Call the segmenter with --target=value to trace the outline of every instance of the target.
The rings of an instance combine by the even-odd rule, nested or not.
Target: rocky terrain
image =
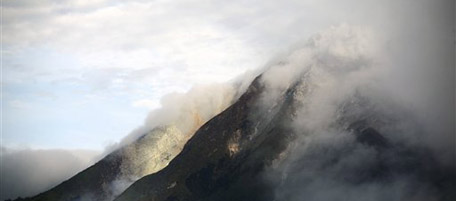
[[[80,200],[121,201],[290,201],[307,200],[313,201],[330,200],[429,200],[448,201],[456,199],[456,179],[454,155],[454,142],[448,141],[437,146],[424,139],[454,139],[446,133],[438,133],[438,129],[426,127],[419,114],[391,92],[395,90],[387,87],[381,80],[391,81],[389,77],[383,77],[375,58],[371,53],[376,51],[364,32],[346,27],[327,31],[312,38],[305,44],[285,57],[268,65],[251,83],[229,107],[195,128],[189,135],[182,135],[180,130],[171,125],[162,125],[110,154],[88,169],[48,191],[26,200],[41,201],[76,201]]]

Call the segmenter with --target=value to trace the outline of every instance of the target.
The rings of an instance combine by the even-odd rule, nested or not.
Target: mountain
[[[306,191],[306,185],[314,185],[310,181],[334,172],[333,168],[338,168],[340,161],[356,162],[350,157],[358,157],[356,151],[368,149],[375,158],[363,159],[368,165],[345,164],[346,167],[333,178],[334,182],[341,182],[347,186],[358,186],[360,191],[363,185],[394,185],[400,177],[406,185],[409,181],[416,186],[423,185],[432,190],[436,200],[454,200],[456,196],[453,190],[456,186],[454,170],[439,163],[426,148],[396,144],[379,132],[375,127],[390,123],[386,117],[374,110],[367,99],[355,95],[338,107],[340,115],[337,119],[337,131],[349,133],[353,138],[353,144],[347,145],[312,143],[308,146],[315,146],[311,152],[299,153],[292,163],[287,164],[286,177],[280,168],[287,161],[285,157],[293,156],[291,147],[299,138],[298,134],[292,127],[293,118],[297,118],[296,109],[300,106],[299,97],[308,87],[306,82],[301,80],[292,86],[271,106],[266,111],[260,103],[266,89],[259,76],[252,84],[247,91],[237,102],[202,126],[186,144],[184,148],[168,166],[156,173],[141,178],[121,194],[115,201],[172,201],[209,200],[213,201],[244,200],[254,201],[279,200],[300,200],[307,197],[294,198],[301,193],[289,189],[298,188],[297,191]],[[393,194],[392,199],[406,198],[418,192],[404,192],[398,197]],[[286,188],[291,191],[292,195],[278,195],[277,189]],[[333,192],[323,186],[319,191],[324,194]],[[278,181],[271,177],[275,174],[280,174]],[[314,194],[309,192],[309,200],[321,200],[310,197]],[[372,200],[378,200],[382,197],[373,197]],[[353,200],[362,200],[362,196]]]
[[[454,147],[454,127],[423,117],[433,109],[432,105],[424,109],[418,103],[423,97],[410,95],[397,89],[399,84],[406,83],[391,76],[398,68],[382,61],[379,45],[373,36],[360,29],[341,26],[316,35],[296,49],[270,63],[252,83],[245,93],[232,105],[199,128],[177,156],[162,170],[139,179],[117,197],[115,201],[226,201],[230,200],[245,201],[268,201],[375,200],[456,200],[456,165]]]
[[[383,72],[384,68],[376,59],[375,41],[362,31],[343,26],[317,35],[282,58],[273,61],[243,90],[237,90],[241,95],[234,97],[227,108],[219,111],[211,109],[213,115],[206,115],[208,121],[203,121],[184,133],[178,128],[183,121],[193,119],[192,115],[185,116],[173,124],[158,125],[151,131],[112,153],[91,167],[50,190],[27,200],[66,201],[89,200],[142,201],[273,201],[370,200],[430,200],[447,201],[456,199],[456,168],[454,148],[454,130],[439,129],[447,126],[422,117],[428,112],[407,102],[404,96],[388,83],[393,79]],[[199,108],[209,107],[208,92],[195,98],[201,101]],[[189,104],[179,105],[186,111],[194,109]],[[168,111],[164,111],[153,120],[160,120]]]
[[[269,111],[267,115],[261,114],[256,104],[259,100],[262,89],[258,77],[246,92],[237,102],[202,126],[187,143],[181,153],[165,168],[157,173],[145,177],[139,180],[115,200],[260,200],[269,193],[265,186],[258,177],[260,172],[277,157],[286,147],[287,142],[293,138],[293,133],[287,128],[286,123],[290,118],[292,103],[292,91],[281,99],[277,105]]]
[[[173,94],[163,97],[162,108],[152,111],[142,127],[136,129],[115,146],[108,148],[113,150],[107,155],[95,164],[67,180],[47,191],[26,200],[92,200],[103,201],[112,200],[135,181],[144,176],[155,172],[166,166],[182,149],[186,142],[201,125],[230,105],[237,95],[237,88],[242,86],[227,84],[214,84],[210,86],[196,87],[184,94]]]
[[[186,141],[185,137],[179,130],[174,127],[169,126],[167,127],[158,127],[138,139],[134,142],[115,151],[104,158],[95,164],[66,181],[55,187],[28,200],[111,200],[135,180],[149,174],[157,171],[166,166],[169,162],[182,148],[183,141]]]

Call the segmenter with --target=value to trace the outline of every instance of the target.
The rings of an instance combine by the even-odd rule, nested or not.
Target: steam
[[[184,142],[189,139],[198,128],[210,119],[224,110],[240,97],[254,78],[255,72],[248,71],[239,77],[226,83],[215,83],[211,85],[201,85],[195,86],[185,93],[171,93],[163,97],[160,102],[161,107],[150,112],[144,123],[144,125],[136,129],[122,139],[119,143],[108,146],[105,151],[105,155],[110,153],[118,149],[133,143],[139,138],[158,128],[171,127],[176,133],[180,133],[175,137],[185,139]]]
[[[254,72],[246,72],[243,76],[230,82],[222,84],[204,85],[196,86],[185,93],[171,93],[162,98],[160,108],[153,111],[147,117],[143,126],[135,130],[118,143],[109,147],[105,151],[105,155],[111,153],[122,160],[121,171],[116,180],[112,181],[104,190],[107,196],[107,200],[111,200],[121,193],[134,182],[142,177],[156,172],[166,167],[171,160],[180,152],[185,144],[198,129],[211,118],[220,113],[233,103],[246,89],[248,85],[253,78]]]
[[[262,82],[265,87],[260,104],[264,110],[269,110],[293,86],[297,84],[297,91],[294,95],[297,109],[290,124],[297,138],[286,151],[285,157],[278,161],[264,174],[275,191],[275,200],[440,200],[449,195],[448,186],[454,188],[455,169],[454,134],[454,16],[446,14],[453,12],[454,4],[451,0],[431,1],[387,1],[378,8],[385,13],[374,18],[371,26],[353,26],[345,24],[332,27],[299,44],[282,57],[277,58],[263,69]],[[199,127],[231,105],[244,91],[256,73],[251,72],[230,83],[195,87],[186,93],[173,93],[162,98],[160,108],[151,112],[142,126],[134,131],[117,144],[111,146],[105,150],[105,155],[116,150],[123,160],[121,176],[106,189],[114,197],[142,176],[158,171],[168,164]],[[91,161],[83,161],[64,151],[57,151],[51,158],[52,163],[44,163],[43,155],[27,150],[2,154],[3,183],[1,199],[35,194],[49,188],[88,166]],[[390,149],[381,148],[358,142],[353,126],[359,120],[376,130],[387,139]],[[371,20],[354,16],[360,24],[369,24]],[[44,169],[57,168],[53,175],[44,174]],[[348,5],[366,5],[373,2],[363,3],[346,1]],[[354,10],[370,10],[361,6],[354,6]],[[234,154],[237,150],[237,146],[234,142],[231,147]],[[19,171],[17,167],[34,167]]]
[[[266,177],[275,189],[275,200],[448,200],[454,198],[455,175],[454,128],[454,83],[454,64],[440,55],[430,55],[427,50],[406,48],[409,41],[395,41],[399,44],[390,45],[391,41],[385,40],[385,34],[381,34],[371,27],[351,26],[344,24],[319,33],[282,58],[275,61],[269,65],[261,78],[265,89],[260,103],[265,110],[269,110],[292,87],[297,85],[294,98],[298,108],[290,125],[296,133],[297,139],[289,145],[286,156],[280,160],[266,173]],[[386,138],[388,148],[380,148],[375,145],[363,143],[356,137],[356,133],[366,129],[374,129]],[[428,41],[416,41],[411,47],[419,47],[423,44],[431,45],[427,48],[444,51],[446,47],[438,48]],[[398,58],[396,54],[399,49],[409,51],[403,58]],[[444,76],[443,72],[453,72]],[[416,79],[424,79],[419,84]],[[454,50],[446,49],[454,54]],[[432,119],[426,115],[437,117]],[[414,55],[412,62],[410,55]]]
[[[215,83],[211,85],[199,85],[192,87],[187,93],[171,93],[162,97],[160,102],[161,107],[150,112],[144,123],[144,125],[136,129],[117,144],[113,145],[107,149],[106,153],[109,153],[113,150],[131,143],[148,132],[157,127],[164,126],[175,126],[186,138],[190,137],[199,127],[210,119],[224,110],[234,102],[244,92],[254,76],[254,72],[246,72],[245,74],[227,83]]]
[[[102,198],[96,197],[91,193],[80,195],[82,200],[98,200],[103,199],[112,200],[138,179],[144,176],[158,171],[167,166],[170,161],[180,152],[187,141],[201,125],[230,106],[245,91],[255,74],[254,72],[246,72],[243,76],[228,83],[196,86],[185,93],[172,93],[162,98],[160,108],[151,112],[143,125],[125,137],[121,142],[107,147],[103,154],[95,156],[92,152],[60,150],[25,150],[15,151],[5,150],[1,156],[3,176],[2,181],[2,195],[0,199],[12,199],[19,196],[24,197],[36,195],[47,190],[88,167],[98,160],[110,154],[115,156],[116,160],[122,161],[119,173],[116,178],[101,189],[107,197]],[[101,160],[110,160],[108,157]]]
[[[98,157],[99,153],[94,151],[78,150],[33,150],[29,149],[19,150],[13,150],[2,147],[3,151],[2,151],[0,168],[2,172],[1,193],[0,200],[11,199],[22,197],[31,196],[47,190],[65,180],[76,174],[95,162]]]

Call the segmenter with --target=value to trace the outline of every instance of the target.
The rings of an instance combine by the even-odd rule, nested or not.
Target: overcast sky
[[[352,0],[336,1],[313,1],[307,0],[285,1],[254,0],[246,1],[212,1],[198,0],[164,1],[121,0],[117,1],[95,0],[3,0],[2,11],[3,101],[3,146],[15,148],[27,147],[37,149],[88,149],[101,150],[108,144],[116,142],[142,123],[150,109],[160,107],[159,98],[170,92],[184,92],[194,85],[228,81],[248,70],[260,67],[272,57],[314,33],[334,25],[344,23],[365,26],[373,26],[388,29],[390,23],[385,17],[403,11],[393,9],[395,1],[380,4],[375,1],[356,1]],[[414,1],[403,0],[400,7],[414,6]]]
[[[226,81],[247,70],[260,66],[268,57],[311,31],[295,26],[311,26],[307,17],[317,14],[315,9],[304,9],[310,6],[306,2],[283,4],[261,1],[248,1],[243,3],[230,1],[127,1],[81,0],[72,1],[52,0],[33,1],[22,0],[4,0],[3,7],[3,145],[8,147],[52,148],[102,149],[107,145],[117,141],[142,123],[148,111],[159,106],[159,98],[172,91],[184,92],[196,84]]]

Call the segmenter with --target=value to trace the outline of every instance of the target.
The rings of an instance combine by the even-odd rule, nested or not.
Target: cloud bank
[[[8,199],[14,199],[18,197],[25,197],[35,195],[51,188],[93,164],[99,157],[100,152],[85,150],[34,150],[30,149],[14,150],[2,147],[2,153],[0,157],[1,162],[0,166],[2,178],[1,179],[1,200]]]
[[[380,30],[378,26],[353,26],[345,25],[333,27],[316,35],[270,63],[262,79],[266,89],[263,95],[261,106],[267,111],[293,86],[297,85],[297,91],[294,98],[297,103],[293,121],[289,125],[294,131],[297,139],[290,144],[288,149],[265,174],[266,179],[275,191],[275,200],[407,200],[453,200],[456,196],[453,192],[456,179],[455,133],[454,48],[454,20],[448,17],[451,11],[444,6],[454,7],[454,3],[443,1],[433,4],[426,2],[420,2],[410,7],[403,5],[390,5],[392,9],[407,11],[382,19],[387,20],[398,19],[388,32]],[[442,29],[438,29],[419,20],[438,22]],[[426,14],[418,13],[423,9],[427,10]]]

